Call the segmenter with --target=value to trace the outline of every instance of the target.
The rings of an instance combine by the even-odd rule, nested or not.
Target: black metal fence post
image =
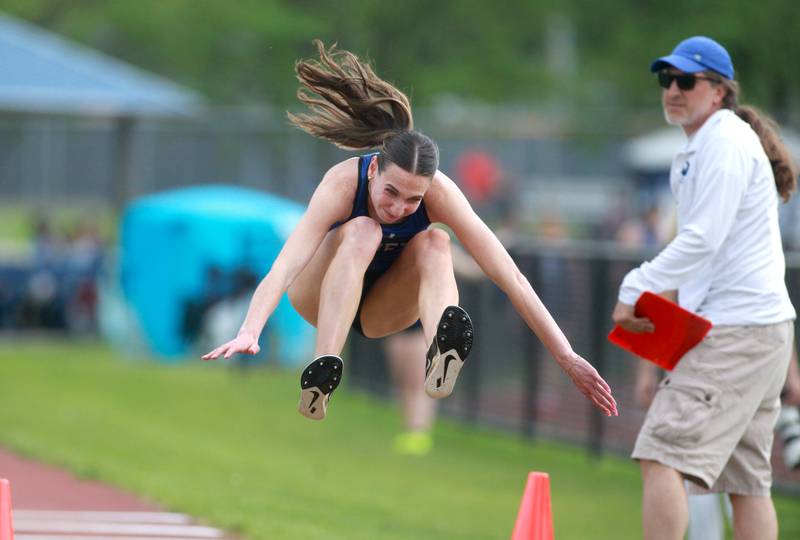
[[[592,358],[589,359],[601,375],[605,377],[606,367],[606,328],[610,325],[609,286],[608,280],[609,272],[609,262],[607,258],[601,257],[596,257],[591,260],[592,275],[591,279],[592,285],[591,289],[592,293],[591,322],[591,348]],[[601,412],[594,404],[590,402],[590,424],[588,445],[591,455],[598,457],[602,456],[604,443],[605,420]]]
[[[520,342],[523,346],[522,370],[523,398],[523,404],[521,432],[526,438],[534,438],[536,434],[536,426],[538,418],[537,408],[540,386],[543,345],[537,336],[523,322],[520,326],[521,335]],[[520,267],[527,270],[526,275],[535,289],[541,282],[541,270],[540,257],[536,255],[529,255]]]
[[[485,327],[486,317],[484,317],[485,307],[484,288],[481,283],[473,281],[465,281],[460,287],[462,291],[460,303],[468,312],[473,323],[475,340],[472,351],[466,363],[466,370],[463,376],[461,397],[464,408],[463,418],[470,423],[477,423],[479,419],[483,364],[490,349],[487,345]]]

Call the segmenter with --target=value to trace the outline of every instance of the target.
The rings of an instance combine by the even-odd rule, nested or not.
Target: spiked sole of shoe
[[[428,352],[429,367],[426,374],[425,385],[425,391],[431,398],[440,399],[448,396],[452,393],[456,381],[465,361],[471,350],[473,341],[473,326],[468,314],[461,308],[457,306],[447,306],[439,322],[435,339]]]
[[[335,356],[322,356],[306,367],[301,377],[301,392],[298,410],[302,415],[315,420],[323,420],[327,413],[327,407],[332,393],[338,386],[341,380],[343,365],[341,359]]]

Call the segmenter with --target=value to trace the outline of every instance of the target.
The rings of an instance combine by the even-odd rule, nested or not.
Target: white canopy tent
[[[686,137],[679,127],[668,126],[632,139],[624,146],[623,153],[627,166],[641,178],[646,179],[651,189],[656,185],[660,186],[659,194],[652,198],[663,208],[672,208],[672,198],[668,193],[668,174],[674,154],[686,143]],[[780,204],[781,226],[784,242],[788,249],[800,250],[800,194],[795,194],[788,204]],[[800,133],[789,129],[782,129],[780,136],[789,149],[796,163],[800,164]]]
[[[686,142],[686,137],[680,127],[667,126],[642,135],[631,140],[626,144],[623,151],[626,164],[632,169],[637,171],[650,172],[668,171],[671,165],[673,157],[676,153]],[[780,132],[782,137],[796,161],[800,163],[800,134],[792,130],[785,129]]]

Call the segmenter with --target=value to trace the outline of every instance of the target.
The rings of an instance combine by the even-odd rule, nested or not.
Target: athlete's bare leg
[[[458,305],[459,297],[453,267],[449,235],[440,229],[430,229],[416,235],[407,245],[400,256],[376,283],[365,299],[361,309],[361,321],[366,337],[381,337],[405,329],[417,320],[421,319],[426,342],[430,342],[436,334],[438,321],[447,305]]]
[[[320,420],[325,418],[330,397],[341,381],[343,366],[340,355],[356,312],[361,295],[364,275],[381,241],[382,233],[380,225],[369,217],[358,217],[329,232],[317,252],[289,289],[290,300],[299,313],[317,327],[316,359],[303,370],[300,380],[301,391],[298,412],[311,419]]]
[[[472,324],[466,312],[458,306],[458,292],[454,275],[449,237],[445,232],[438,229],[431,229],[414,237],[394,264],[376,283],[365,299],[361,311],[361,323],[366,336],[377,337],[409,327],[418,317],[422,322],[426,342],[431,343],[426,356],[424,391],[431,397],[439,399],[451,394],[457,377],[472,346],[473,336]]]
[[[316,355],[340,355],[359,303],[365,272],[381,240],[381,227],[373,220],[366,217],[359,217],[349,221],[328,234],[315,255],[288,290],[289,299],[294,307],[308,322],[317,327]]]

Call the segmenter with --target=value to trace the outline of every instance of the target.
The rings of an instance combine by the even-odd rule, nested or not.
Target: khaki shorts
[[[764,496],[769,494],[772,481],[770,460],[774,427],[780,407],[779,395],[785,380],[793,344],[794,325],[792,320],[772,325],[758,326],[720,326],[712,328],[704,340],[686,354],[672,372],[662,381],[639,434],[632,455],[634,459],[652,460],[676,469],[695,484],[689,492],[724,492],[745,495]]]

